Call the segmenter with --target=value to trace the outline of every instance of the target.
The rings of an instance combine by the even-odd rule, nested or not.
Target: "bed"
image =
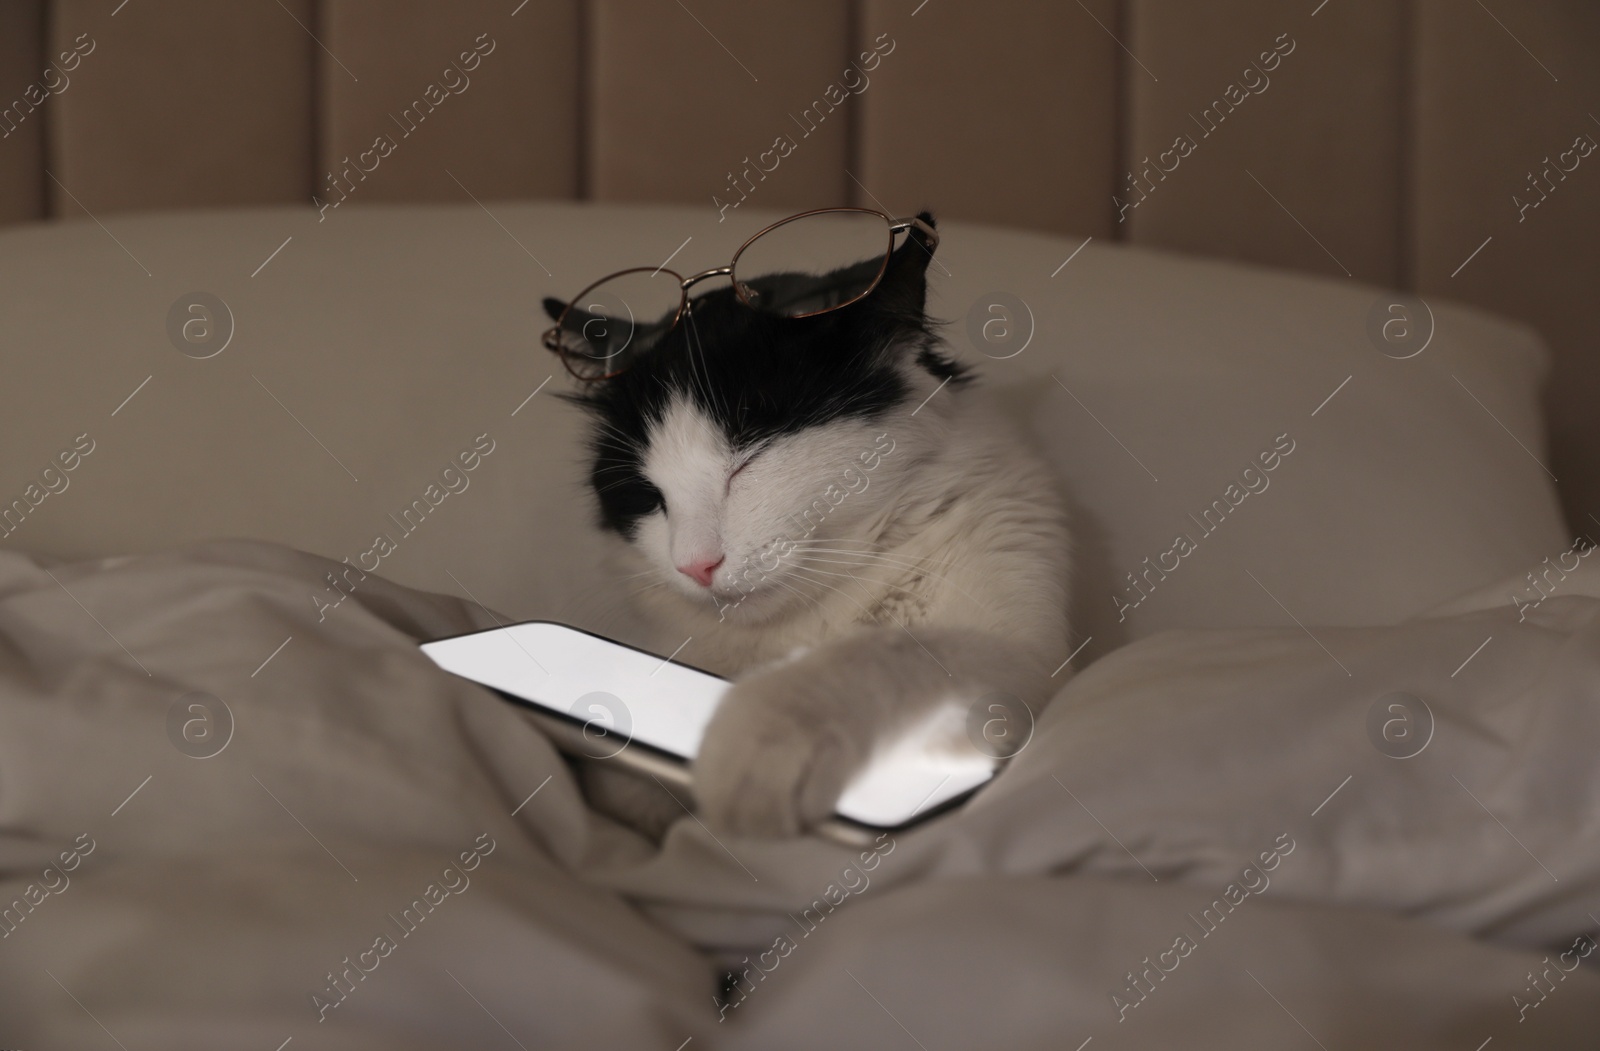
[[[1563,522],[1547,468],[1539,395],[1549,356],[1534,331],[1478,310],[1356,283],[948,221],[930,308],[1071,491],[1079,543],[1072,651],[1061,653],[1063,685],[1024,751],[970,805],[919,830],[857,851],[826,842],[717,839],[687,814],[658,847],[589,809],[549,740],[493,694],[435,670],[416,642],[531,617],[557,618],[669,653],[602,572],[579,460],[577,411],[552,396],[569,382],[535,341],[541,295],[569,293],[607,270],[669,258],[712,266],[773,214],[745,210],[726,223],[704,208],[497,203],[317,211],[304,206],[155,214],[0,231],[8,376],[0,498],[0,1047],[40,1047],[1007,1047],[1587,1048],[1600,1025],[1600,766],[1600,578],[1589,556],[1598,522]],[[429,499],[444,467],[469,482]]]

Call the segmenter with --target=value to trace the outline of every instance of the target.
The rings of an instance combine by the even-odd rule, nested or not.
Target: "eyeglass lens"
[[[865,211],[831,211],[796,217],[767,231],[744,246],[734,261],[732,276],[738,296],[752,308],[786,317],[799,317],[835,309],[859,299],[873,288],[882,272],[894,239],[885,217]],[[570,369],[585,379],[616,374],[673,328],[684,300],[681,275],[664,269],[637,268],[607,277],[574,297],[557,325],[558,343]]]

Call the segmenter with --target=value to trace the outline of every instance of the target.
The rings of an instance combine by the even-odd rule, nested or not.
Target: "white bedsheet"
[[[587,810],[557,754],[524,718],[485,691],[436,671],[414,641],[494,625],[489,612],[368,578],[320,621],[316,602],[335,563],[270,545],[234,541],[160,555],[63,565],[0,553],[0,908],[0,1047],[43,1048],[390,1048],[786,1048],[1255,1048],[1590,1048],[1600,1045],[1600,952],[1583,954],[1600,927],[1600,599],[1575,576],[1525,616],[1492,591],[1462,612],[1387,628],[1165,632],[1111,653],[1067,684],[1018,759],[965,810],[864,854],[807,838],[786,844],[715,838],[686,816],[660,850]],[[1425,701],[1436,725],[1426,748],[1409,759],[1382,755],[1366,729],[1373,702],[1397,691]],[[225,702],[235,725],[221,753],[195,759],[180,743],[198,691]],[[713,1000],[723,962],[750,972],[721,1012]],[[189,752],[216,747],[203,722],[189,724]]]

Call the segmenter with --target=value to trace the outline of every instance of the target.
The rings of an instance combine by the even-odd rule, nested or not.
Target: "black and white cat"
[[[752,310],[725,288],[695,298],[689,315],[622,373],[569,396],[593,415],[591,480],[603,528],[616,536],[618,568],[638,587],[638,600],[672,645],[692,637],[681,659],[737,680],[707,730],[694,770],[694,792],[702,819],[713,829],[752,836],[794,836],[828,815],[848,780],[879,746],[911,732],[964,740],[969,707],[985,694],[1013,694],[1037,712],[1052,692],[1051,674],[1067,654],[1070,533],[1054,475],[1012,432],[973,384],[968,368],[950,358],[925,311],[929,247],[916,229],[891,256],[880,285],[858,303],[809,318],[783,318]],[[553,318],[563,304],[544,301]]]

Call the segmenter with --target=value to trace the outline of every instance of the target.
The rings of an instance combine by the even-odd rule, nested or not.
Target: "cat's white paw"
[[[694,789],[701,817],[712,830],[753,837],[773,838],[794,837],[830,815],[849,778],[866,762],[871,738],[871,728],[861,725],[860,710],[852,711],[849,683],[841,681],[837,666],[803,658],[771,666],[735,683],[709,724],[694,766]]]

